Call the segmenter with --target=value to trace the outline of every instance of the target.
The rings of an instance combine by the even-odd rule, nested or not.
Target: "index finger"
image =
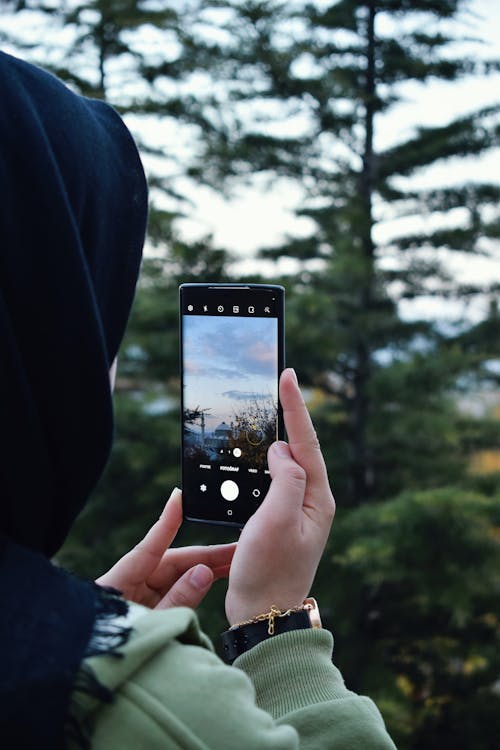
[[[299,387],[296,375],[293,369],[288,368],[283,371],[280,380],[280,400],[290,449],[295,460],[306,472],[308,481],[316,482],[328,481],[326,469],[316,432]]]
[[[171,545],[177,533],[182,522],[182,494],[180,489],[174,488],[159,518],[142,539],[129,554],[151,559],[159,561],[167,548]]]
[[[116,563],[107,575],[113,574],[116,588],[120,588],[120,584],[127,585],[140,583],[154,571],[166,550],[171,544],[177,533],[182,522],[182,495],[179,489],[175,487],[160,517],[139,543]]]

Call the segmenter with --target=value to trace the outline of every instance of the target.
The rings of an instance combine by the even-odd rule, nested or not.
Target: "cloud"
[[[184,326],[184,351],[191,361],[188,372],[214,379],[239,381],[256,377],[260,378],[277,379],[277,323],[275,319],[261,318],[218,318],[198,316],[187,316]]]
[[[186,359],[184,362],[184,372],[189,373],[195,375],[202,373],[202,369],[199,363],[191,359]]]
[[[235,400],[253,401],[258,400],[265,400],[270,398],[270,394],[260,393],[251,392],[247,391],[230,390],[222,393],[221,395],[230,399]]]

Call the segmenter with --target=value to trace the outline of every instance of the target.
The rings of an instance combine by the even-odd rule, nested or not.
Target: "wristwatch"
[[[233,627],[222,634],[222,640],[225,660],[230,664],[239,656],[264,640],[290,631],[302,629],[318,628],[322,627],[317,601],[311,597],[304,600],[303,604],[299,607],[282,612],[273,606],[270,612],[260,615],[254,619]]]

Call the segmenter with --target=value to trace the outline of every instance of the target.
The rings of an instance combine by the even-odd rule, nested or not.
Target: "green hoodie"
[[[374,702],[346,689],[341,675],[331,662],[333,638],[326,630],[298,630],[273,637],[259,644],[236,660],[233,666],[227,666],[216,656],[208,639],[200,630],[195,613],[186,607],[154,611],[132,604],[125,622],[133,627],[132,635],[122,650],[123,657],[101,656],[87,659],[84,666],[90,667],[99,681],[114,693],[114,701],[108,705],[75,690],[71,712],[93,727],[92,750],[291,750],[300,748],[345,750],[395,750]]]

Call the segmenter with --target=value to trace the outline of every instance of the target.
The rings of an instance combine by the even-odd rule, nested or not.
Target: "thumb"
[[[291,513],[302,509],[307,479],[305,471],[293,458],[288,444],[282,441],[277,441],[270,446],[268,453],[268,462],[272,481],[268,492],[261,507],[267,506],[272,511],[274,516],[285,515],[289,519]]]
[[[156,606],[155,609],[161,609],[173,607],[188,607],[193,609],[197,607],[209,590],[215,578],[214,574],[210,568],[203,564],[198,564],[189,570],[180,577]]]

